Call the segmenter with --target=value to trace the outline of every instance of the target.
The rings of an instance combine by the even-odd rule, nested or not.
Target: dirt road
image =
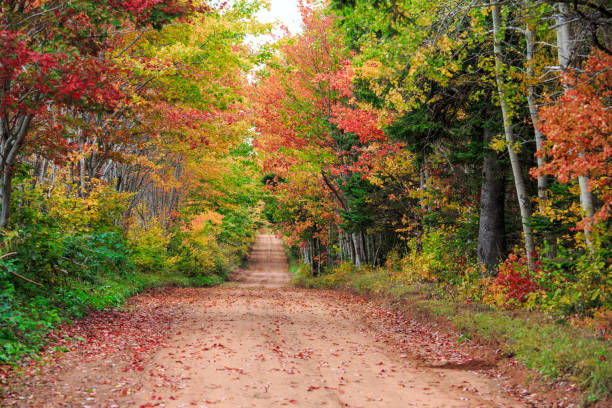
[[[255,239],[248,262],[248,269],[244,270],[239,270],[232,278],[232,280],[238,282],[240,287],[258,287],[279,288],[288,286],[291,280],[291,276],[288,272],[288,266],[282,240],[271,234],[258,234]]]
[[[436,333],[426,333],[409,327],[383,328],[371,323],[382,320],[381,311],[365,300],[335,292],[302,290],[284,287],[290,281],[280,240],[270,235],[261,235],[257,239],[249,268],[238,275],[239,283],[212,289],[171,289],[139,297],[130,306],[131,312],[96,323],[85,323],[88,336],[78,350],[63,354],[59,361],[45,365],[5,401],[6,406],[79,407],[283,407],[516,407],[523,406],[503,393],[497,381],[476,372],[425,367],[413,357],[411,350],[453,357],[452,352],[436,348],[441,342]],[[118,335],[107,335],[119,327]],[[138,330],[125,330],[137,324]]]

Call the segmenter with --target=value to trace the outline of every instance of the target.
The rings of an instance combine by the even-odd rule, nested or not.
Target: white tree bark
[[[529,24],[526,24],[524,33],[526,42],[526,62],[527,66],[526,71],[528,84],[527,87],[527,100],[535,137],[537,150],[541,150],[544,142],[544,136],[538,128],[539,118],[538,111],[536,105],[536,92],[532,82],[533,78],[533,69],[534,41],[533,34],[529,27]],[[540,209],[543,210],[546,206],[546,199],[547,181],[545,175],[540,175],[537,180],[538,190],[538,194]],[[545,162],[543,157],[537,157],[537,166],[540,170],[544,166]]]
[[[570,31],[570,25],[566,18],[569,11],[568,5],[564,3],[557,3],[557,12],[555,17],[556,21],[556,26],[557,46],[559,67],[563,70],[569,65],[571,54]]]
[[[500,34],[500,7],[497,0],[491,0],[493,25],[494,54],[495,66],[495,74],[503,120],[504,131],[516,189],[521,216],[525,246],[528,263],[530,270],[535,269],[535,260],[533,255],[535,252],[535,248],[532,231],[529,224],[531,216],[530,201],[527,192],[518,156],[514,149],[515,142],[513,133],[510,109],[508,103],[503,74],[502,52]]]
[[[362,261],[361,252],[358,241],[358,234],[356,233],[351,233],[351,239],[354,247],[354,251],[355,255],[353,259],[353,263],[358,270],[361,266]]]

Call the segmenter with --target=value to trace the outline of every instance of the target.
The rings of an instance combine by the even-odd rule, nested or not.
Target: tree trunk
[[[39,182],[41,185],[44,184],[49,164],[49,161],[45,159],[43,159],[43,161],[41,165],[39,176]]]
[[[331,220],[328,225],[329,227],[329,231],[327,251],[327,265],[330,269],[333,265],[333,255],[334,257],[333,250],[333,226],[331,222]]]
[[[347,241],[349,248],[350,261],[354,264],[357,265],[358,260],[357,259],[356,249],[352,233],[347,233]]]
[[[504,192],[505,188],[504,171],[498,159],[496,152],[491,149],[487,149],[483,164],[483,175],[480,205],[481,208],[478,239],[477,254],[480,264],[486,267],[487,271],[492,271],[504,257],[506,248],[505,235],[505,223]],[[485,130],[484,139],[486,145],[490,140],[489,130]]]
[[[2,176],[2,185],[0,188],[1,200],[0,221],[0,225],[4,228],[10,216],[10,204],[12,189],[12,185],[13,169],[4,169]]]
[[[562,3],[557,3],[557,12],[555,17],[556,21],[556,30],[557,42],[558,60],[559,66],[561,70],[567,69],[571,57],[570,30],[570,25],[566,18],[569,12],[568,4]]]
[[[88,194],[88,189],[86,185],[86,176],[85,178],[86,173],[85,164],[86,160],[85,159],[84,142],[83,138],[80,138],[79,145],[79,183],[80,189],[79,193],[80,197],[84,197]]]
[[[359,243],[359,234],[354,232],[355,233],[351,233],[351,240],[353,244],[354,250],[355,255],[353,259],[353,262],[357,269],[359,269],[362,263],[361,250]]]
[[[527,66],[526,71],[528,84],[527,87],[527,101],[535,137],[537,152],[542,150],[545,137],[538,128],[539,120],[539,115],[536,103],[536,91],[532,82],[533,80],[534,36],[527,22],[524,30],[526,45],[526,60]],[[548,187],[548,181],[546,175],[540,174],[537,179],[538,208],[541,214],[545,214],[548,203],[548,198],[546,194]],[[545,236],[549,246],[549,252],[545,255],[549,258],[553,258],[556,252],[554,240],[549,231]],[[538,156],[536,159],[538,169],[542,169],[545,163],[544,157]]]
[[[533,66],[534,44],[533,34],[527,24],[525,28],[525,36],[527,52],[527,69],[526,71],[528,84],[527,89],[527,97],[528,105],[535,136],[537,150],[541,150],[543,145],[544,136],[540,130],[538,129],[539,117],[536,105],[536,94],[535,89],[532,83],[533,75]],[[546,191],[548,187],[547,184],[546,176],[540,175],[537,180],[538,190],[538,194],[540,210],[543,212],[546,206]],[[543,157],[537,157],[537,166],[540,170],[545,164]]]
[[[491,0],[493,25],[495,70],[495,74],[503,119],[504,131],[516,189],[521,216],[522,227],[524,236],[525,248],[530,271],[535,268],[535,248],[532,231],[529,224],[531,216],[530,201],[527,192],[517,153],[514,150],[515,146],[510,109],[508,103],[503,75],[502,54],[500,34],[500,7],[497,0]]]
[[[14,167],[17,157],[20,152],[26,136],[29,130],[33,115],[23,115],[14,121],[16,124],[13,130],[9,130],[9,125],[6,117],[0,117],[0,177],[2,181],[0,188],[0,228],[4,229],[10,216],[10,202],[12,190],[12,179],[14,172]]]
[[[379,232],[378,237],[378,245],[376,248],[375,254],[374,257],[374,266],[376,266],[376,264],[378,261],[378,253],[382,246],[382,236]]]
[[[341,264],[343,262],[344,254],[344,249],[343,238],[342,233],[340,229],[338,229],[338,249],[337,258]]]
[[[361,263],[363,264],[367,264],[369,263],[369,259],[367,249],[367,238],[366,234],[362,231],[361,230],[358,234],[358,236],[359,244],[361,252]]]
[[[424,196],[425,184],[425,180],[423,168],[421,166],[421,169],[419,169],[419,186],[420,190],[419,199],[419,204],[422,211],[424,213],[426,209],[425,206]]]
[[[321,264],[322,260],[321,247],[321,243],[319,239],[316,239],[315,241],[316,245],[317,259],[317,276],[320,276],[321,274]]]

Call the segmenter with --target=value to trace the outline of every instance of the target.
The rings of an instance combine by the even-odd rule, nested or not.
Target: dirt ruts
[[[244,270],[239,270],[232,276],[232,280],[239,283],[239,287],[257,287],[280,288],[290,285],[291,276],[288,272],[288,264],[283,245],[282,240],[274,235],[270,234],[260,234],[255,237],[255,241],[251,250],[248,262],[248,268]]]

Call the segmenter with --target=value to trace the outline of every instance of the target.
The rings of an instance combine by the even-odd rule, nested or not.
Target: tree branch
[[[325,183],[327,186],[332,192],[336,197],[344,209],[348,211],[348,204],[347,204],[345,199],[341,196],[340,192],[335,188],[329,180],[324,171],[321,171],[321,174]]]
[[[21,279],[38,286],[42,287],[45,286],[28,278],[20,274],[9,269],[5,267],[8,272]],[[10,252],[0,256],[0,259],[17,254],[16,252]]]

